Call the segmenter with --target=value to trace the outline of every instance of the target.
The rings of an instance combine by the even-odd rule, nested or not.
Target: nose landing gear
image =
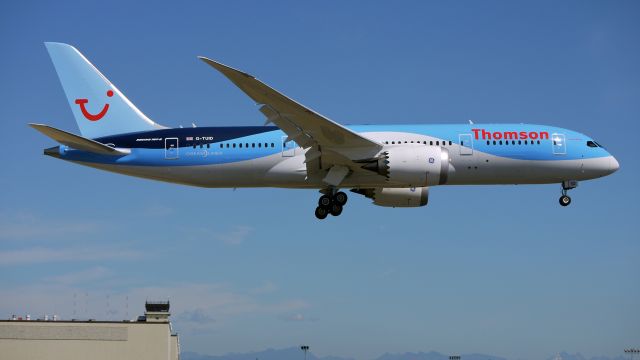
[[[578,182],[574,180],[567,180],[562,182],[562,195],[559,199],[559,201],[560,205],[564,207],[568,206],[571,202],[571,198],[567,195],[569,189],[570,190],[575,188],[578,186]]]
[[[339,216],[343,210],[343,206],[347,203],[348,197],[346,193],[340,191],[335,193],[335,189],[330,189],[323,195],[319,198],[318,202],[318,206],[315,210],[315,216],[319,219],[324,219],[330,214],[334,216]]]

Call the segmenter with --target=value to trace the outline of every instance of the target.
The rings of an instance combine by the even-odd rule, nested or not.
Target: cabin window
[[[239,143],[239,148],[242,148],[243,146],[243,144],[241,143]]]
[[[219,147],[222,148],[223,148],[223,144],[221,143]]]
[[[236,148],[236,143],[233,143],[233,148]]]
[[[537,144],[540,144],[540,140],[537,140]]]
[[[210,148],[210,143],[208,143],[206,144],[207,148]]]
[[[521,145],[522,143],[522,142],[520,139],[518,142],[518,145]]]
[[[192,146],[193,146],[193,149],[197,148],[196,147],[196,145],[194,142]]]
[[[436,141],[436,145],[439,146],[439,141]]]
[[[275,146],[275,144],[273,143],[271,143],[271,147],[274,148]]]

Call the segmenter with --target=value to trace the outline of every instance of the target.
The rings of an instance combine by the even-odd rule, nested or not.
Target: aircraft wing
[[[205,57],[198,57],[203,61],[219,71],[237,86],[257,103],[262,105],[259,110],[267,117],[267,123],[273,123],[287,134],[287,141],[293,140],[303,148],[314,148],[307,152],[307,162],[329,153],[351,160],[358,160],[374,156],[382,149],[382,144],[376,142],[348,129],[341,125],[289,98],[265,84],[251,75],[235,69]]]
[[[93,140],[64,131],[47,125],[31,123],[28,125],[50,138],[62,144],[75,149],[106,155],[111,155],[120,156],[129,154],[129,149],[117,149]]]

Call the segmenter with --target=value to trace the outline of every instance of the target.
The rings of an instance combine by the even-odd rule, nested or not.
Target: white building
[[[78,359],[87,360],[128,359],[179,360],[179,340],[177,334],[173,334],[169,320],[169,302],[147,302],[145,316],[135,321],[62,321],[50,319],[44,320],[0,320],[0,354],[1,359],[24,360],[50,359],[71,360]]]

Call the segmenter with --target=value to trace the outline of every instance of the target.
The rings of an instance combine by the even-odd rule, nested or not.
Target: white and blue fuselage
[[[206,127],[165,129],[110,136],[94,139],[111,146],[130,149],[130,153],[120,157],[92,153],[63,146],[48,150],[48,154],[66,160],[101,169],[134,176],[170,182],[210,188],[247,187],[323,188],[327,186],[320,178],[308,177],[305,165],[305,151],[293,141],[286,142],[287,135],[276,127],[264,126],[260,127]],[[586,135],[570,130],[548,126],[520,124],[464,124],[460,125],[362,125],[346,126],[351,130],[384,144],[386,148],[411,146],[418,151],[422,147],[435,147],[448,149],[450,164],[446,182],[440,185],[513,184],[559,183],[565,180],[588,180],[608,175],[618,169],[618,163],[607,151]],[[347,177],[342,186],[352,188],[389,186],[387,182],[374,178],[363,181],[351,181]],[[516,133],[507,139],[503,139],[505,133]],[[528,134],[543,134],[534,139]],[[495,133],[502,134],[496,141]]]

